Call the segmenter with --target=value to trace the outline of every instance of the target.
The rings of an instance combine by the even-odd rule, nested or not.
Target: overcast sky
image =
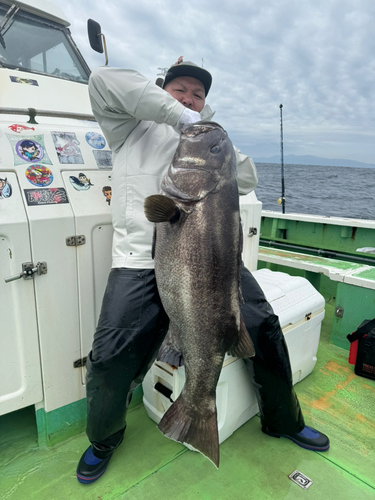
[[[89,17],[99,22],[106,36],[110,66],[136,69],[152,80],[156,79],[159,67],[169,67],[180,55],[205,67],[213,76],[213,85],[207,101],[216,112],[215,118],[228,132],[234,144],[251,157],[270,156],[280,153],[280,103],[283,103],[284,154],[311,155],[330,158],[344,158],[375,164],[375,38],[374,34],[375,0],[191,0],[182,2],[177,0],[115,0],[104,2],[85,0],[51,0],[60,6],[71,23],[72,35],[91,68],[104,64],[104,56],[93,52],[88,43],[86,23]]]

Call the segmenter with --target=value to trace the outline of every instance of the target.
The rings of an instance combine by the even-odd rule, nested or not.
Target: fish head
[[[236,181],[236,162],[233,146],[226,132],[219,124],[212,122],[196,122],[198,123],[182,128],[180,141],[170,166],[162,182],[162,190],[168,196],[187,201],[197,201],[203,199],[210,193],[217,192],[224,183]]]

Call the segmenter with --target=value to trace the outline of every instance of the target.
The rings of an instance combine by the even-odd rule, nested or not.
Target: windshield
[[[30,72],[51,75],[55,77],[87,83],[89,75],[89,70],[70,37],[70,30],[54,22],[40,18],[31,14],[19,11],[15,15],[10,21],[4,24],[4,17],[11,7],[0,2],[0,66],[14,69],[18,68]]]

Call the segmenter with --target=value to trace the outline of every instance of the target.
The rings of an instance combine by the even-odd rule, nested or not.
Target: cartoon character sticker
[[[12,194],[12,188],[10,184],[7,180],[7,178],[4,179],[0,177],[0,200],[4,198],[9,198]]]
[[[102,189],[103,195],[105,196],[107,204],[109,205],[111,204],[111,200],[112,194],[111,186],[104,186]]]
[[[14,132],[19,133],[27,131],[25,130],[30,130],[35,131],[35,129],[33,127],[29,127],[17,124],[13,124],[8,127],[10,129]]]
[[[75,133],[71,132],[51,132],[55,147],[57,155],[61,164],[83,164],[84,162],[79,145],[80,143],[77,138]]]
[[[26,161],[32,162],[41,161],[44,156],[44,150],[42,146],[38,142],[31,140],[22,140],[17,142],[16,148],[16,152],[20,158]]]
[[[53,175],[50,169],[44,166],[40,165],[32,165],[27,168],[25,173],[26,177],[31,184],[41,187],[45,187],[51,184],[53,180]]]
[[[99,169],[111,169],[112,167],[112,152],[109,150],[102,150],[104,151],[98,150],[93,150],[93,152],[97,165]]]
[[[78,178],[74,176],[70,176],[69,179],[70,182],[75,189],[79,191],[85,191],[89,189],[93,185],[84,173],[79,173],[79,177]]]
[[[106,146],[106,142],[104,138],[101,134],[94,132],[87,132],[85,136],[85,138],[88,144],[93,148],[98,149],[102,149]]]
[[[52,164],[46,151],[44,144],[44,135],[26,136],[18,136],[6,134],[9,141],[13,149],[14,159],[14,166],[26,163],[33,163]]]

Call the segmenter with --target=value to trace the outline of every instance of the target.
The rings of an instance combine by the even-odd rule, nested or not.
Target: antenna
[[[281,141],[281,176],[282,194],[281,199],[282,209],[282,213],[285,213],[285,189],[284,172],[284,168],[283,147],[283,131],[282,110],[283,106],[281,103],[279,107],[280,109],[280,127],[281,133],[280,131]]]

